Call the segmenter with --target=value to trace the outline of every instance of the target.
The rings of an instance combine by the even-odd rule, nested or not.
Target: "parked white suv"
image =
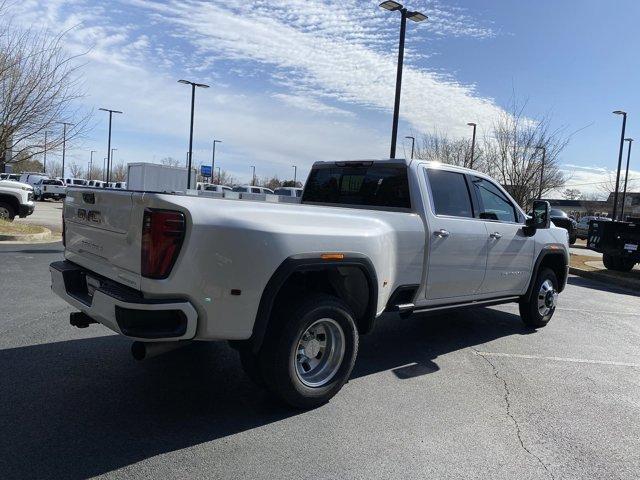
[[[35,207],[34,198],[33,187],[27,184],[11,180],[0,180],[0,219],[9,221],[13,221],[16,216],[23,218],[33,213]]]
[[[554,314],[558,294],[566,286],[569,252],[566,230],[550,225],[548,202],[535,201],[530,219],[499,184],[482,173],[438,163],[416,161],[316,162],[306,183],[301,204],[211,198],[176,194],[69,188],[64,208],[65,261],[51,263],[52,290],[80,311],[70,317],[76,327],[96,322],[135,340],[133,352],[137,359],[180,346],[191,340],[230,340],[239,351],[246,372],[290,405],[309,409],[331,399],[348,379],[355,361],[359,336],[372,330],[377,317],[386,311],[407,314],[516,302],[525,325],[533,328],[544,327]]]

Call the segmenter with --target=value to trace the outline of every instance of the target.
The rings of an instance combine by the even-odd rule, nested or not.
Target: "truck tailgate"
[[[80,188],[67,190],[67,196],[64,204],[65,258],[90,270],[136,289],[140,289],[141,232],[144,207],[134,208],[134,192],[126,191]]]

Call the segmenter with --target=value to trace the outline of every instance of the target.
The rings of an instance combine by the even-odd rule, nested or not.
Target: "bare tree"
[[[546,117],[535,120],[526,116],[524,112],[526,103],[521,105],[514,99],[508,109],[500,114],[483,140],[484,170],[503,185],[520,205],[525,206],[542,191],[542,197],[547,192],[560,188],[565,184],[566,180],[558,166],[558,157],[569,142],[570,137],[565,135],[563,128],[552,129],[550,119]],[[539,147],[543,147],[546,152],[543,171],[543,155]]]
[[[160,161],[161,164],[167,166],[178,167],[183,166],[181,161],[178,160],[173,157],[168,156],[163,158]]]
[[[127,172],[127,166],[123,163],[117,163],[113,168],[110,176],[110,180],[114,182],[121,182],[126,180]]]
[[[100,180],[104,177],[103,176],[102,166],[97,164],[95,161],[91,166],[91,168],[87,168],[87,179],[90,180]]]
[[[83,178],[84,174],[84,168],[76,163],[76,162],[72,161],[68,166],[69,172],[72,178]]]
[[[220,173],[214,177],[217,184],[231,187],[238,184],[238,179],[226,171],[220,169]]]
[[[465,167],[473,167],[474,169],[481,170],[483,166],[482,161],[482,145],[476,144],[474,154],[474,161],[471,163],[471,139],[450,139],[446,134],[436,131],[432,133],[425,134],[419,139],[414,152],[414,157],[425,160],[434,161]]]
[[[582,194],[580,190],[578,189],[572,188],[568,188],[563,191],[562,195],[564,199],[572,200],[576,200],[580,198]]]
[[[60,177],[62,174],[62,168],[61,163],[55,160],[51,160],[47,162],[47,166],[46,173],[51,177]]]
[[[62,122],[69,123],[66,134],[67,143],[79,136],[86,128],[89,116],[80,112],[75,101],[84,96],[79,80],[79,70],[82,66],[76,61],[78,56],[69,56],[61,45],[66,32],[52,36],[47,30],[24,29],[15,25],[11,17],[8,4],[0,1],[0,79],[0,172],[6,163],[14,163],[26,155],[32,157],[41,154],[45,148],[44,133],[48,131],[46,147],[50,152],[62,144]]]

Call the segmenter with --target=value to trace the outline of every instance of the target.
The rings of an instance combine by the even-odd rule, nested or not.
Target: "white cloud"
[[[226,0],[222,3],[197,0],[167,1],[134,0],[104,7],[85,0],[26,0],[18,6],[24,24],[46,24],[54,30],[74,27],[67,36],[68,48],[75,53],[87,51],[85,72],[88,95],[85,103],[93,107],[107,106],[124,110],[114,130],[114,141],[118,143],[120,157],[129,160],[149,160],[169,154],[183,159],[188,128],[188,89],[175,83],[178,75],[189,74],[212,85],[210,91],[197,93],[196,139],[224,138],[222,149],[230,166],[240,174],[249,161],[284,175],[294,161],[303,169],[318,159],[380,157],[386,155],[394,92],[398,15],[379,10],[377,1],[338,0]],[[415,130],[424,131],[435,127],[452,135],[467,135],[466,119],[488,124],[500,110],[490,99],[479,97],[473,86],[463,85],[446,76],[416,65],[433,53],[419,48],[424,35],[486,37],[496,35],[492,28],[476,24],[464,11],[436,2],[415,1],[415,7],[431,16],[426,24],[409,24],[401,116]],[[97,129],[87,143],[101,149],[103,131]],[[209,140],[197,144],[206,159]],[[253,81],[253,88],[246,88],[244,81]],[[103,117],[95,118],[102,125]]]

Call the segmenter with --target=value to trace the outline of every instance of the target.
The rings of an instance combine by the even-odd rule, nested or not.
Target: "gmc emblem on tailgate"
[[[87,220],[93,222],[97,223],[101,223],[101,212],[92,210],[88,212],[87,216]]]

